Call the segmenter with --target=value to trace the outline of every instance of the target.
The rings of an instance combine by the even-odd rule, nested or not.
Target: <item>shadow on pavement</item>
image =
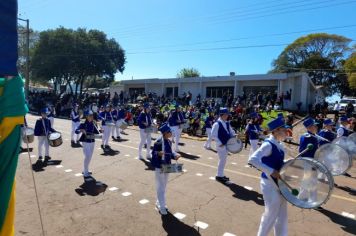
[[[144,160],[140,160],[146,165],[147,168],[144,170],[154,171],[155,169],[156,168],[152,166],[151,162],[145,159],[142,159]]]
[[[356,189],[351,188],[347,186],[340,186],[335,184],[335,187],[344,191],[350,194],[351,195],[356,196]]]
[[[106,184],[96,180],[92,177],[90,177],[84,179],[84,183],[83,184],[78,187],[80,188],[75,189],[76,193],[80,196],[85,196],[87,195],[92,196],[96,196],[100,194],[105,192],[107,187],[108,187]]]
[[[318,210],[318,211],[326,216],[333,222],[340,225],[342,230],[349,233],[353,235],[356,235],[356,220],[340,215],[323,208],[324,209]]]
[[[200,158],[201,157],[197,156],[185,153],[180,151],[181,152],[177,152],[182,156],[180,157],[192,160],[196,160]]]
[[[121,151],[111,149],[111,148],[107,149],[104,149],[104,153],[103,153],[99,155],[106,156],[114,156],[119,154],[120,152]]]
[[[38,172],[44,171],[45,169],[45,167],[52,165],[57,165],[61,164],[62,160],[51,160],[47,161],[37,160],[36,163],[32,164],[32,167],[33,171]]]
[[[234,197],[244,201],[253,201],[257,204],[261,206],[265,206],[264,205],[263,195],[253,190],[249,190],[243,187],[231,182],[226,182],[228,183],[220,183],[227,187],[234,193],[233,196]]]
[[[195,228],[188,225],[187,225],[175,217],[169,211],[167,215],[162,215],[161,217],[162,221],[162,225],[164,229],[167,233],[167,236],[196,236],[200,235],[200,234]]]

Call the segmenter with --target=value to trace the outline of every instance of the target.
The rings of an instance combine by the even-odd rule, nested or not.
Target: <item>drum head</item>
[[[356,158],[356,144],[354,142],[354,136],[350,137],[350,136],[348,137],[340,137],[334,140],[333,143],[338,145],[345,149],[350,155],[350,157],[352,161],[352,157]]]
[[[330,197],[334,184],[333,176],[331,174],[325,166],[319,162],[310,158],[304,158],[304,157],[287,161],[280,171],[281,178],[293,189],[293,191],[279,179],[278,183],[281,193],[286,200],[297,207],[308,209],[316,208],[325,203]]]
[[[354,144],[356,147],[356,133],[353,133],[348,136],[348,140]]]
[[[345,149],[338,145],[334,144],[324,144],[318,149],[317,150],[315,154],[315,159],[319,161],[325,165],[331,173],[334,176],[343,174],[348,170],[351,168],[351,162],[349,154]]]
[[[229,139],[226,145],[227,146],[227,150],[232,153],[237,153],[241,151],[243,147],[243,144],[241,140],[237,139],[234,137],[233,137]]]
[[[57,132],[52,132],[54,133],[49,134],[49,139],[51,140],[55,140],[61,137],[61,134]]]
[[[25,131],[25,135],[30,136],[30,135],[34,135],[34,129],[30,128],[26,128]]]

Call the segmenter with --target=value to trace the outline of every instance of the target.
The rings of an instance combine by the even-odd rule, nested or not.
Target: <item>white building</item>
[[[152,79],[122,80],[121,84],[126,94],[132,94],[136,92],[139,94],[144,92],[146,93],[153,92],[160,96],[163,94],[167,97],[174,97],[179,96],[186,92],[190,91],[193,96],[193,101],[199,93],[202,99],[207,98],[221,98],[222,94],[226,91],[236,96],[246,94],[262,92],[264,95],[268,92],[280,94],[285,93],[291,89],[291,99],[285,107],[287,109],[297,109],[296,103],[302,102],[302,110],[307,110],[309,104],[314,104],[316,101],[316,95],[320,99],[320,93],[306,73],[281,73],[279,74],[242,75],[240,75],[207,77],[184,78]]]

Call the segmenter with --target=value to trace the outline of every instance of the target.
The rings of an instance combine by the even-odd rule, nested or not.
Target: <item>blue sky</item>
[[[60,1],[50,0],[19,0],[19,13],[22,18],[29,18],[32,29],[41,30],[52,29],[61,26],[72,28],[84,27],[88,29],[98,29],[104,31],[108,36],[116,39],[125,50],[127,54],[127,61],[126,68],[123,74],[118,74],[116,79],[147,78],[166,78],[175,77],[180,68],[189,67],[197,68],[205,76],[228,75],[231,70],[239,74],[258,74],[265,73],[270,70],[272,60],[278,56],[285,46],[301,36],[313,32],[325,32],[343,35],[352,39],[356,39],[356,0],[253,0],[249,1],[235,0],[146,0],[132,0],[128,1],[112,0],[64,0]]]

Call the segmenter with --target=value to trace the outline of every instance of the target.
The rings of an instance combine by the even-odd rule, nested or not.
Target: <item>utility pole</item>
[[[30,77],[29,68],[30,61],[29,48],[30,47],[29,42],[30,32],[29,23],[29,19],[26,19],[18,18],[18,20],[26,22],[26,64],[25,81],[25,95],[26,99],[28,98],[29,88]]]

